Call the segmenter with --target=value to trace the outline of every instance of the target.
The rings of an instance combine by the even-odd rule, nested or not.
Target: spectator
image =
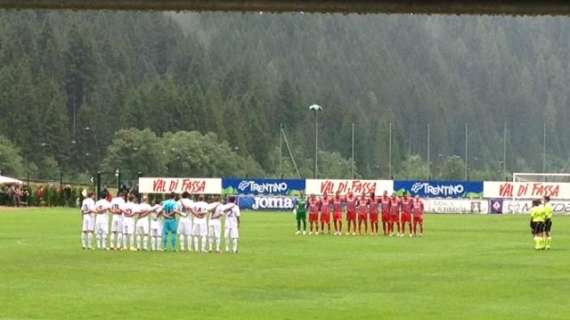
[[[108,200],[109,201],[110,192],[108,191],[108,187],[105,185],[104,185],[102,190],[99,196],[101,199],[104,198]]]
[[[119,191],[121,193],[125,193],[123,194],[129,193],[129,189],[125,184],[121,184]]]
[[[22,188],[22,193],[21,204],[23,204],[25,206],[29,206],[30,196],[30,187],[26,185],[25,184]]]
[[[22,188],[19,186],[15,186],[15,201],[16,207],[20,207],[21,203],[21,201],[23,194]]]
[[[45,191],[44,186],[40,186],[36,191],[36,197],[38,200],[38,205],[42,206],[44,203]]]
[[[15,187],[14,185],[10,185],[8,189],[8,195],[10,202],[10,203],[12,206],[16,206],[16,192]]]
[[[68,184],[64,187],[63,194],[65,206],[71,207],[73,203],[74,199],[72,199],[72,189],[70,185]]]

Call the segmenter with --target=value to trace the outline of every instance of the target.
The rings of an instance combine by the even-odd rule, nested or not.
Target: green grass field
[[[0,210],[0,319],[201,319],[530,319],[570,319],[570,313],[570,237],[565,230],[570,230],[570,217],[555,217],[553,247],[550,252],[534,252],[526,216],[426,215],[426,237],[418,239],[373,237],[294,236],[292,216],[287,214],[247,213],[242,214],[241,249],[240,255],[213,254],[83,251],[80,247],[80,217],[77,210],[51,209]]]

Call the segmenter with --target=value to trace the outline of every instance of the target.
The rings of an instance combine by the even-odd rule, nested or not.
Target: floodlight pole
[[[429,123],[427,125],[427,166],[428,180],[432,179],[431,178],[431,127]]]
[[[282,135],[283,129],[283,123],[280,123],[280,129],[279,138],[280,136],[279,145],[279,178],[283,178],[282,156],[283,142],[283,133]]]
[[[464,172],[464,176],[465,180],[468,180],[468,176],[469,158],[469,130],[467,122],[465,125],[465,159]]]
[[[389,179],[392,179],[392,123],[390,120],[389,125],[389,132],[388,151],[388,157],[389,157],[388,161],[389,173]]]
[[[315,139],[315,146],[314,165],[313,177],[315,180],[318,176],[318,113],[322,108],[321,106],[314,104],[309,107],[310,110],[314,112],[314,119]]]
[[[354,179],[355,175],[355,125],[356,124],[352,123],[352,136],[351,144],[352,142],[351,155],[351,178]]]
[[[117,190],[120,191],[121,189],[121,177],[120,170],[121,169],[117,168],[114,173],[115,175],[117,187]]]
[[[100,199],[101,189],[101,176],[102,172],[101,171],[97,171],[96,176],[96,198],[99,199]]]
[[[314,165],[314,169],[313,176],[315,180],[318,176],[318,112],[316,109],[314,112],[315,118],[314,116],[315,121],[314,125],[315,129],[315,146]]]
[[[281,136],[286,147],[291,161],[296,172],[298,177],[301,177],[301,174],[298,168],[297,164],[290,146],[288,140],[287,136],[283,127],[281,130]]]
[[[542,173],[545,173],[546,171],[546,120],[544,120],[543,123],[543,150],[542,169]]]
[[[504,124],[503,141],[503,176],[507,177],[506,176],[507,172],[506,167],[507,147],[507,122],[506,120]]]

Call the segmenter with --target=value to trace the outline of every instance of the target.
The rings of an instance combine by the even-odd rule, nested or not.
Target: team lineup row
[[[214,197],[210,203],[206,202],[203,194],[197,197],[196,201],[192,200],[190,194],[186,192],[180,198],[175,194],[170,194],[167,200],[160,202],[156,202],[151,206],[146,195],[139,200],[136,196],[122,193],[110,201],[101,195],[99,200],[95,202],[93,193],[89,193],[87,198],[83,200],[81,208],[82,218],[82,230],[81,239],[83,249],[94,249],[92,242],[95,235],[97,248],[103,250],[148,250],[150,241],[150,250],[155,251],[168,250],[169,236],[172,250],[204,252],[213,252],[215,243],[215,252],[220,252],[222,223],[224,227],[225,251],[238,252],[240,213],[235,196],[228,197],[227,203],[222,202],[221,197]],[[179,247],[176,238],[180,238]],[[109,239],[109,229],[111,235]]]
[[[302,199],[297,202],[295,209],[297,224],[297,234],[306,234],[307,230],[306,214],[309,213],[309,235],[314,234],[318,235],[319,231],[324,232],[326,227],[329,234],[331,233],[331,217],[334,225],[334,236],[342,236],[343,214],[345,214],[347,225],[346,235],[368,234],[368,224],[372,235],[377,235],[380,212],[384,236],[404,236],[406,232],[406,226],[408,226],[410,237],[416,236],[419,226],[419,236],[423,236],[424,204],[420,197],[411,198],[406,193],[401,197],[394,194],[390,196],[385,192],[381,197],[376,197],[374,193],[357,196],[351,193],[346,196],[342,196],[338,193],[332,198],[325,194],[321,197],[312,194],[307,200]]]

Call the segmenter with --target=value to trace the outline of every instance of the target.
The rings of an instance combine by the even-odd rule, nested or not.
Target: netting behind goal
[[[513,182],[540,182],[561,183],[570,183],[570,173],[513,173]]]

